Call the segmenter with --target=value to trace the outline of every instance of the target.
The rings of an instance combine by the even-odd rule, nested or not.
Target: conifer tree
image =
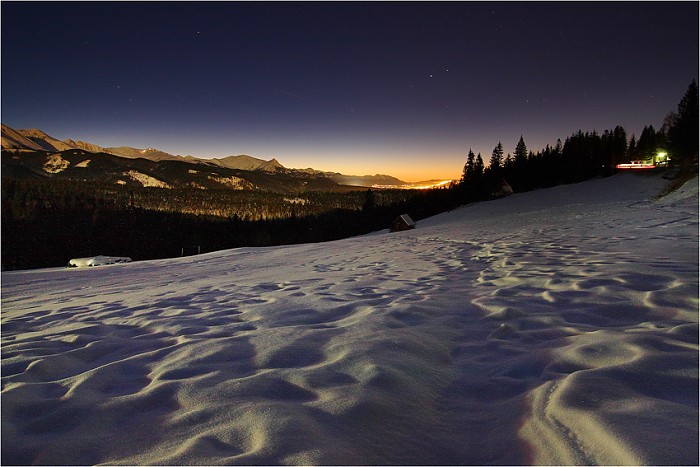
[[[651,124],[650,126],[645,126],[640,136],[636,146],[636,152],[643,158],[648,158],[652,156],[656,153],[657,147],[657,143],[656,132]]]
[[[508,153],[504,160],[503,165],[506,170],[510,170],[513,166],[514,162],[513,157],[511,154],[512,153]]]
[[[627,150],[627,135],[625,129],[619,125],[614,128],[612,136],[613,166],[622,161],[625,157]]]
[[[637,147],[636,138],[634,133],[630,139],[627,151],[627,159],[629,160],[633,160],[637,154]]]
[[[462,178],[461,182],[463,183],[471,181],[473,178],[474,174],[475,156],[471,148],[470,149],[468,155],[467,161],[464,166]]]
[[[698,154],[699,126],[699,116],[698,87],[697,83],[694,79],[689,86],[685,94],[679,103],[678,108],[672,119],[672,123],[668,133],[669,143],[672,155],[671,157],[680,160],[682,167],[687,168],[693,159],[697,159]]]
[[[481,179],[483,175],[484,171],[484,163],[481,154],[479,153],[476,158],[474,165],[474,178],[477,179]]]
[[[490,169],[494,174],[500,171],[502,167],[503,163],[503,147],[501,142],[499,141],[495,148],[493,150],[491,158],[489,164]]]
[[[517,166],[521,166],[525,164],[527,160],[527,156],[528,154],[526,146],[522,134],[516,146],[514,156],[514,161]]]

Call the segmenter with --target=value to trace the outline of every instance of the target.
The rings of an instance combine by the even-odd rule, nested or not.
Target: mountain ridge
[[[70,139],[60,140],[36,128],[16,130],[2,123],[2,149],[16,151],[36,151],[57,152],[68,151],[74,149],[95,153],[104,153],[124,158],[131,159],[143,158],[154,162],[167,161],[180,161],[195,164],[202,164],[229,169],[249,171],[258,171],[271,174],[280,173],[292,173],[302,175],[319,175],[328,178],[341,185],[347,185],[369,187],[378,185],[387,186],[407,186],[411,184],[390,175],[381,174],[369,175],[346,175],[336,172],[322,171],[310,168],[302,169],[293,169],[285,167],[276,159],[265,160],[246,155],[234,155],[221,158],[214,158],[208,159],[191,156],[174,155],[154,148],[147,148],[141,149],[127,146],[111,147],[105,147],[82,141],[77,141]]]

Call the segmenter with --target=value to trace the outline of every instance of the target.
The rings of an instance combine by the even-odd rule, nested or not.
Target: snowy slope
[[[291,464],[698,464],[698,178],[670,197],[652,202],[666,182],[660,178],[626,174],[472,205],[418,223],[416,230],[390,234],[386,232],[329,243],[260,249],[247,248],[176,259],[87,268],[2,273],[2,462],[66,464]]]

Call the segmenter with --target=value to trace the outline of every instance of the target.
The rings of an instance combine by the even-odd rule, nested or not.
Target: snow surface
[[[470,205],[417,223],[416,230],[390,234],[385,232],[328,243],[268,248],[244,248],[184,258],[114,265],[106,268],[2,272],[2,463],[55,464],[698,464],[698,178],[665,199],[653,200],[668,182],[648,175],[622,175]]]
[[[58,154],[53,154],[48,157],[42,169],[48,173],[56,174],[63,171],[70,166],[70,162],[64,159]]]
[[[151,187],[164,188],[171,189],[172,187],[168,184],[149,175],[139,172],[135,170],[130,170],[123,174],[128,176],[134,180],[142,184],[143,187]]]
[[[243,190],[247,188],[253,186],[246,180],[236,176],[225,177],[209,175],[207,178],[216,182],[224,185],[229,188],[237,190]]]
[[[116,257],[99,255],[93,257],[77,258],[71,259],[68,264],[69,267],[89,267],[131,262],[131,258],[127,257]]]

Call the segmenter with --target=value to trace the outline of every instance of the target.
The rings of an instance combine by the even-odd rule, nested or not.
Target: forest
[[[363,189],[347,192],[303,192],[294,197],[277,193],[252,191],[145,188],[131,189],[111,185],[83,184],[52,180],[21,180],[3,179],[2,188],[2,270],[63,266],[72,258],[98,255],[125,256],[138,260],[174,257],[195,252],[201,253],[244,246],[266,246],[329,241],[388,228],[395,217],[407,212],[416,220],[431,216],[458,206],[453,190],[379,190]]]
[[[537,152],[528,151],[522,135],[513,152],[505,155],[500,141],[495,147],[486,166],[481,154],[468,153],[461,180],[447,188],[427,190],[383,190],[361,189],[340,192],[304,191],[294,194],[257,190],[215,190],[147,188],[127,187],[103,183],[81,183],[52,179],[18,179],[2,175],[2,270],[63,266],[72,258],[98,255],[127,256],[135,260],[165,258],[246,246],[267,246],[329,241],[386,229],[398,215],[406,213],[417,221],[468,203],[492,198],[504,179],[516,193],[615,174],[615,164],[649,157],[660,150],[667,151],[680,172],[697,173],[698,151],[698,87],[694,79],[675,111],[668,113],[660,130],[646,125],[639,137],[628,138],[626,130],[620,126],[599,133],[579,131]]]

